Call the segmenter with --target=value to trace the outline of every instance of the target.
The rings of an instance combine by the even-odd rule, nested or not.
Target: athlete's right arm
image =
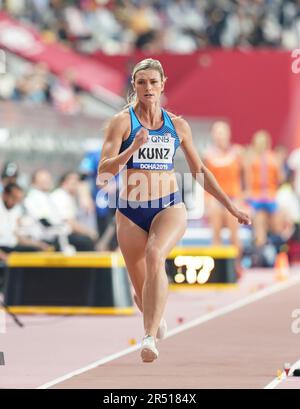
[[[104,187],[112,177],[119,173],[123,169],[130,158],[138,148],[148,140],[148,132],[143,128],[138,132],[132,144],[125,150],[119,154],[119,151],[124,137],[130,133],[130,122],[129,115],[123,112],[115,116],[109,123],[105,131],[105,135],[100,162],[99,163],[98,170],[97,185],[100,187]]]

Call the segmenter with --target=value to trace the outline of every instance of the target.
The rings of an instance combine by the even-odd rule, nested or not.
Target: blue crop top
[[[132,169],[133,168],[147,170],[172,170],[174,167],[174,158],[176,151],[180,145],[180,141],[171,119],[165,110],[162,108],[163,120],[163,126],[157,130],[152,130],[148,129],[149,133],[149,140],[135,152],[127,162],[127,168]],[[142,127],[142,126],[135,113],[133,107],[130,107],[129,110],[131,122],[131,132],[128,138],[124,141],[122,143],[119,154],[126,149],[132,144],[136,134]]]

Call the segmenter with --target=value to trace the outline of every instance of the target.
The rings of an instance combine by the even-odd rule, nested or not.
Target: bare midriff
[[[125,200],[134,201],[148,201],[157,199],[161,197],[167,196],[178,190],[178,186],[174,170],[168,171],[154,171],[135,169],[128,169],[123,172],[122,189],[121,187],[120,197]]]

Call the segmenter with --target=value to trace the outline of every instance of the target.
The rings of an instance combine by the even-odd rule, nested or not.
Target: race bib
[[[169,133],[164,135],[149,135],[148,141],[137,150],[133,155],[133,167],[135,168],[147,170],[169,170],[173,168],[173,159],[175,147],[174,139]]]

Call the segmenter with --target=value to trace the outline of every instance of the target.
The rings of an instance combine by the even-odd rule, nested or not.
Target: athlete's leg
[[[142,313],[142,294],[146,270],[145,251],[149,234],[142,229],[117,210],[116,212],[117,236],[119,245],[122,252],[131,281],[135,291],[134,300]]]
[[[231,239],[231,243],[239,249],[239,252],[241,249],[241,245],[238,234],[239,230],[239,225],[237,219],[234,217],[224,208],[224,215],[225,223],[228,228],[230,232]]]
[[[261,247],[265,245],[267,241],[268,226],[269,216],[265,211],[261,210],[255,213],[253,221],[254,228],[255,242],[255,243],[257,247]]]
[[[186,227],[186,220],[187,218],[186,209],[183,203],[163,210],[155,216],[151,225],[146,250],[146,263],[147,267],[145,281],[143,291],[143,300],[144,322],[145,334],[155,337],[164,311],[168,293],[168,280],[165,269],[165,260],[172,249],[184,234]]]
[[[283,213],[278,210],[277,210],[272,213],[271,213],[269,217],[270,223],[270,230],[275,234],[279,236],[281,236],[283,232],[284,234],[285,229]]]
[[[238,255],[235,261],[235,269],[237,276],[239,280],[242,276],[242,267],[241,263],[242,253],[242,244],[239,238],[239,225],[237,219],[235,218],[224,208],[224,215],[225,223],[228,228],[230,232],[230,237],[232,245],[234,245],[238,250]]]
[[[212,230],[213,237],[212,238],[212,245],[217,246],[221,245],[222,243],[221,236],[221,232],[224,225],[224,210],[220,204],[221,203],[218,203],[216,199],[212,197],[211,197],[207,200],[208,212],[208,217],[210,226]]]

